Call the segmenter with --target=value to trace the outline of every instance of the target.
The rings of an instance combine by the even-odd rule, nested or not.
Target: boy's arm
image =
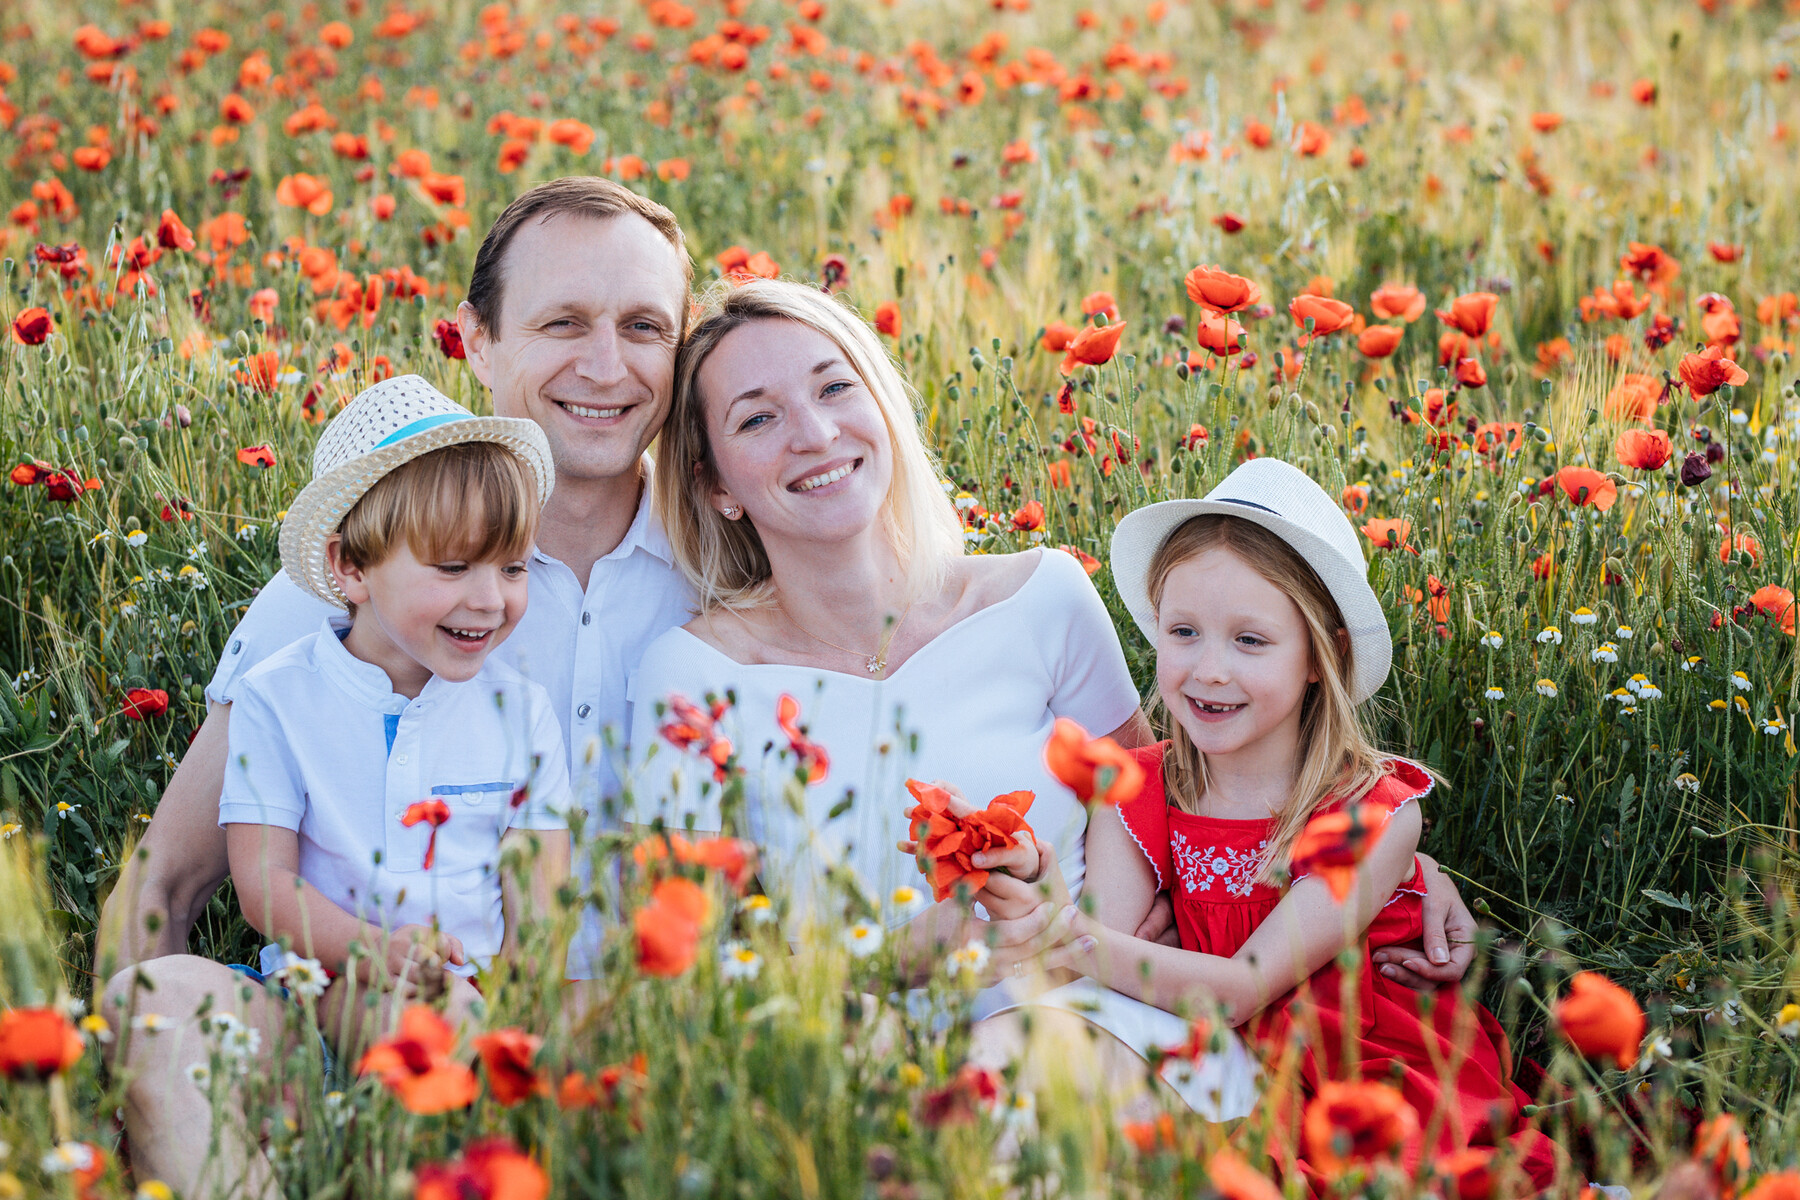
[[[503,913],[505,925],[501,953],[510,956],[518,950],[519,931],[525,922],[542,918],[554,910],[556,889],[571,875],[571,836],[567,830],[540,830],[513,827],[502,836],[499,860],[504,864],[516,857],[517,869],[503,869],[501,880]]]
[[[390,932],[344,911],[298,875],[298,833],[278,826],[232,823],[225,827],[232,877],[246,920],[262,935],[274,941],[286,937],[294,951],[338,972],[345,969],[353,941],[361,944],[372,962],[381,962],[390,977],[405,977],[410,963],[422,957],[413,943],[426,940],[454,964],[466,961],[460,941],[418,925],[404,925]]]
[[[1125,994],[1170,1011],[1207,994],[1217,1000],[1229,1025],[1240,1025],[1326,965],[1338,952],[1357,941],[1411,870],[1421,827],[1418,805],[1409,803],[1390,817],[1380,837],[1359,868],[1355,884],[1346,904],[1337,904],[1324,880],[1312,875],[1298,881],[1231,959],[1138,940],[1078,914],[1072,920],[1073,940],[1049,957],[1048,965],[1072,967]]]

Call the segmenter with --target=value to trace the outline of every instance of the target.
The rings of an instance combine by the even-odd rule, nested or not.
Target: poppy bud
[[[1707,462],[1711,464],[1723,461],[1726,456],[1726,452],[1722,443],[1716,442],[1709,442],[1704,453]]]
[[[1700,453],[1689,453],[1685,458],[1680,471],[1680,478],[1683,486],[1692,488],[1700,485],[1710,478],[1712,471]]]

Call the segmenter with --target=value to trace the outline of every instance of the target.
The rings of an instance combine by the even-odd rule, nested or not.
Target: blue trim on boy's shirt
[[[512,791],[515,785],[507,780],[498,782],[457,785],[435,785],[431,790],[434,796],[449,796],[498,791]]]
[[[383,717],[383,722],[387,753],[391,755],[397,732],[400,717],[399,713],[385,713]]]

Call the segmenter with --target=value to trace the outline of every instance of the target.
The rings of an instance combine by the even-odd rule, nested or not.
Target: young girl
[[[1503,1143],[1538,1187],[1553,1182],[1555,1163],[1549,1140],[1518,1125],[1527,1096],[1512,1083],[1507,1043],[1493,1016],[1450,989],[1428,1001],[1373,969],[1369,948],[1414,942],[1421,936],[1420,801],[1434,784],[1424,767],[1377,752],[1360,723],[1358,710],[1389,673],[1391,646],[1385,616],[1368,582],[1357,534],[1326,493],[1291,464],[1259,458],[1241,466],[1203,500],[1160,503],[1127,515],[1113,537],[1112,567],[1120,595],[1157,650],[1157,689],[1172,739],[1134,752],[1147,775],[1141,795],[1117,809],[1097,808],[1090,828],[1088,886],[1097,917],[1068,910],[1072,940],[1051,959],[1159,1008],[1191,1008],[1205,995],[1261,1046],[1271,1080],[1293,1068],[1302,1094],[1283,1107],[1294,1108],[1326,1081],[1360,1079],[1394,1084],[1417,1110],[1420,1126],[1403,1158],[1408,1169],[1432,1152]],[[1387,819],[1342,905],[1323,880],[1303,873],[1282,890],[1297,837],[1313,817],[1353,804],[1376,805]],[[1180,948],[1130,937],[1159,890],[1172,892]],[[1337,965],[1347,946],[1357,953],[1348,980]],[[1297,1128],[1297,1111],[1277,1111],[1276,1119]]]

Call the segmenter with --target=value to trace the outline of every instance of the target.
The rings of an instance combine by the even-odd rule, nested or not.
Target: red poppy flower
[[[1017,791],[994,797],[986,809],[959,815],[951,811],[951,794],[943,789],[909,778],[905,786],[918,803],[908,813],[913,841],[917,842],[920,867],[932,885],[935,900],[942,901],[956,893],[958,884],[966,882],[971,894],[985,886],[991,872],[974,867],[971,857],[982,852],[1005,849],[1020,844],[1021,837],[1032,837],[1032,831],[1024,819],[1036,796],[1031,791]]]
[[[784,692],[777,700],[777,724],[789,741],[789,745],[805,775],[805,782],[810,785],[822,782],[828,777],[829,757],[824,747],[811,741],[806,735],[806,728],[799,724],[800,709],[798,701]]]
[[[37,486],[53,469],[48,464],[34,461],[20,464],[14,467],[9,474],[10,481],[15,485],[23,487]]]
[[[700,708],[678,695],[670,695],[666,709],[668,716],[659,729],[660,734],[678,749],[697,751],[713,763],[715,781],[724,782],[729,773],[728,764],[733,751],[732,743],[718,732],[717,721],[730,706],[723,700],[715,701],[709,710]]]
[[[1083,326],[1067,344],[1065,357],[1060,366],[1062,375],[1071,375],[1079,365],[1102,365],[1113,357],[1126,325],[1125,321],[1103,326]]]
[[[1648,421],[1653,416],[1661,394],[1661,385],[1653,377],[1628,372],[1609,392],[1603,403],[1603,414],[1610,419]]]
[[[1346,809],[1317,816],[1310,821],[1294,844],[1290,862],[1290,875],[1295,878],[1314,873],[1326,882],[1335,900],[1341,904],[1346,900],[1354,883],[1358,866],[1378,839],[1388,820],[1388,812],[1377,805],[1359,804]]]
[[[446,1164],[424,1164],[417,1170],[413,1200],[468,1200],[474,1196],[485,1200],[546,1200],[550,1191],[549,1177],[536,1161],[520,1151],[505,1137],[482,1139],[469,1145],[460,1160]]]
[[[1261,302],[1261,288],[1250,280],[1215,267],[1202,265],[1190,270],[1185,279],[1186,292],[1193,302],[1221,315],[1241,311]]]
[[[1281,1200],[1282,1192],[1269,1178],[1249,1165],[1243,1158],[1229,1148],[1220,1148],[1213,1153],[1207,1163],[1208,1180],[1222,1200]]]
[[[446,358],[459,360],[466,359],[466,352],[460,328],[456,322],[446,319],[439,319],[434,326],[434,336],[441,352]]]
[[[427,847],[423,858],[422,869],[430,871],[434,864],[436,835],[439,828],[450,820],[452,815],[446,802],[437,796],[409,804],[401,819],[401,824],[409,828],[424,822],[430,826]]]
[[[1339,1177],[1355,1165],[1398,1157],[1403,1148],[1420,1133],[1417,1113],[1397,1089],[1385,1084],[1369,1082],[1346,1083],[1327,1081],[1320,1083],[1318,1094],[1307,1106],[1304,1118],[1304,1137],[1309,1163],[1328,1177]]]
[[[1222,358],[1238,354],[1243,348],[1241,340],[1246,331],[1240,324],[1226,316],[1205,312],[1198,319],[1196,331],[1196,342],[1202,348]]]
[[[240,448],[237,452],[237,458],[240,463],[264,469],[272,468],[275,464],[276,458],[271,446],[264,445]]]
[[[1045,764],[1053,775],[1072,790],[1083,804],[1095,802],[1114,805],[1133,799],[1144,785],[1144,771],[1133,755],[1110,737],[1093,738],[1074,720],[1058,717],[1044,749]]]
[[[1747,372],[1731,359],[1725,356],[1723,346],[1711,345],[1702,351],[1685,355],[1678,365],[1678,373],[1696,398],[1710,395],[1726,385],[1741,386],[1747,382]]]
[[[15,1081],[44,1079],[66,1070],[77,1062],[83,1054],[83,1044],[80,1035],[62,1012],[54,1007],[11,1009],[0,1013],[0,1073]]]
[[[1763,546],[1754,534],[1739,531],[1722,538],[1717,558],[1722,562],[1729,562],[1740,553],[1748,555],[1751,566],[1759,566],[1763,557]]]
[[[926,1128],[938,1128],[948,1125],[974,1123],[980,1108],[992,1108],[998,1103],[1000,1078],[992,1069],[965,1063],[946,1086],[928,1093],[922,1098],[920,1121]]]
[[[1045,512],[1042,501],[1033,500],[1028,502],[1014,513],[1011,519],[1013,529],[1022,532],[1040,531],[1044,528]]]
[[[644,973],[661,977],[675,977],[684,973],[694,964],[701,930],[710,913],[710,902],[702,889],[690,880],[673,875],[657,883],[648,902],[633,915],[633,928],[638,944],[638,966]]]
[[[1442,1193],[1446,1200],[1490,1200],[1494,1196],[1496,1181],[1493,1162],[1496,1152],[1493,1148],[1475,1146],[1452,1152],[1438,1159],[1433,1171],[1442,1186]]]
[[[874,316],[874,326],[878,332],[888,337],[898,339],[901,334],[901,316],[897,302],[890,300],[878,304]]]
[[[1082,564],[1084,571],[1091,577],[1097,574],[1102,565],[1098,559],[1076,547],[1064,544],[1057,548],[1062,551],[1069,554]]]
[[[1464,357],[1456,364],[1455,377],[1460,386],[1473,389],[1484,387],[1487,381],[1486,372],[1479,360],[1472,357]]]
[[[1388,357],[1398,348],[1404,336],[1404,329],[1398,326],[1382,325],[1370,325],[1359,336],[1357,344],[1359,352],[1367,357],[1376,359]]]
[[[1449,310],[1438,310],[1437,315],[1443,323],[1456,329],[1471,338],[1481,338],[1488,332],[1499,297],[1491,292],[1474,292],[1457,297],[1452,303]]]
[[[130,719],[140,721],[166,713],[169,706],[169,698],[166,690],[160,689],[131,688],[127,691],[120,707],[121,714]]]
[[[1669,435],[1662,430],[1648,429],[1628,429],[1621,433],[1615,443],[1615,454],[1621,465],[1637,469],[1656,470],[1667,464],[1672,456],[1673,448]]]
[[[542,1044],[542,1039],[516,1028],[504,1028],[474,1037],[473,1044],[483,1063],[490,1091],[502,1106],[513,1106],[535,1095],[548,1095],[549,1081],[534,1068],[533,1062]]]
[[[1210,222],[1227,234],[1237,234],[1247,225],[1243,217],[1229,211],[1215,215]]]
[[[1380,518],[1371,520],[1363,525],[1361,530],[1377,549],[1403,549],[1416,554],[1416,550],[1408,542],[1411,530],[1410,521],[1403,518]]]
[[[1795,596],[1789,589],[1776,585],[1767,585],[1753,592],[1748,601],[1757,609],[1772,620],[1778,622],[1783,631],[1792,637],[1796,631]]]
[[[1584,971],[1571,978],[1569,994],[1555,1005],[1555,1020],[1563,1035],[1578,1052],[1589,1058],[1611,1058],[1622,1071],[1636,1063],[1646,1026],[1645,1015],[1630,993],[1597,973]]]
[[[157,230],[157,241],[159,246],[166,249],[190,251],[195,248],[196,243],[193,235],[172,209],[164,209]]]
[[[1044,349],[1053,353],[1063,353],[1079,332],[1076,328],[1060,321],[1051,321],[1045,327],[1040,343]]]
[[[409,1111],[423,1116],[467,1108],[477,1097],[477,1083],[472,1069],[450,1058],[455,1036],[449,1024],[428,1006],[415,1003],[403,1012],[398,1034],[375,1044],[358,1062],[357,1075],[376,1075]]]
[[[1582,506],[1591,504],[1599,511],[1604,512],[1610,509],[1617,499],[1617,488],[1613,481],[1603,473],[1589,468],[1571,466],[1560,469],[1555,476],[1556,484],[1571,501]]]
[[[13,336],[19,343],[29,346],[41,345],[53,330],[54,322],[48,310],[40,306],[23,309],[15,318],[11,327]]]
[[[1702,1123],[1696,1131],[1692,1159],[1706,1169],[1724,1200],[1731,1200],[1748,1176],[1752,1165],[1748,1139],[1735,1117],[1727,1112]]]
[[[1342,301],[1321,295],[1305,294],[1290,300],[1289,311],[1298,326],[1304,328],[1309,317],[1313,322],[1312,336],[1326,336],[1349,327],[1357,316],[1352,306]]]
[[[284,177],[278,182],[276,196],[278,205],[301,208],[314,215],[324,215],[330,212],[334,202],[334,197],[326,181],[304,173],[296,173]]]
[[[1410,323],[1422,315],[1426,307],[1426,298],[1418,288],[1406,284],[1383,284],[1370,295],[1371,312],[1379,319],[1398,319]]]

